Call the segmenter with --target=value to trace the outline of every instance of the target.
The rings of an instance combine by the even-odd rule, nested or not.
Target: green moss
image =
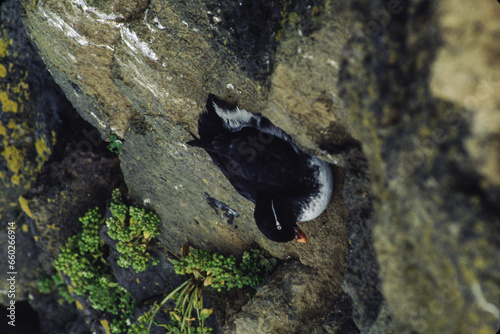
[[[290,12],[289,14],[288,12],[288,16],[286,22],[286,23],[291,25],[294,28],[292,29],[296,29],[297,26],[300,21],[300,15],[294,12]]]
[[[285,30],[288,23],[292,24],[295,29],[296,26],[298,22],[299,24],[300,19],[299,15],[297,13],[289,12],[288,13],[289,1],[284,1],[283,8],[281,11],[281,22],[280,26],[281,28],[276,32],[275,39],[276,42],[280,42],[283,36]]]
[[[131,322],[132,313],[136,303],[131,294],[118,284],[110,264],[104,257],[105,244],[99,233],[105,223],[108,228],[108,233],[111,238],[118,240],[117,249],[121,254],[118,264],[125,267],[131,266],[137,272],[145,270],[150,260],[152,264],[158,264],[158,259],[151,258],[147,250],[147,243],[158,234],[159,219],[155,214],[133,206],[128,206],[122,203],[120,191],[116,188],[112,194],[112,200],[110,206],[111,217],[105,220],[97,207],[89,210],[84,216],[78,219],[82,225],[82,232],[69,238],[54,263],[56,268],[69,279],[70,285],[66,287],[59,287],[60,293],[68,300],[71,296],[69,291],[79,296],[84,296],[89,302],[92,308],[112,314],[114,317],[109,326],[112,333],[126,332],[127,324]],[[41,282],[41,291],[46,291],[51,288],[48,281],[44,278]]]

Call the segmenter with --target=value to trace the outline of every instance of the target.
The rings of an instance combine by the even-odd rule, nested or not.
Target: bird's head
[[[276,242],[286,242],[294,240],[303,243],[307,241],[305,234],[296,224],[297,216],[284,200],[270,196],[263,195],[257,197],[254,217],[259,230],[269,239]]]

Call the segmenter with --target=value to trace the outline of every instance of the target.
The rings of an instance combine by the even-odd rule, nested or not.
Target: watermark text
[[[7,312],[8,324],[11,326],[15,326],[15,318],[16,308],[15,310],[16,277],[17,273],[16,268],[16,235],[15,228],[16,230],[15,222],[9,222],[7,228],[8,232],[7,253],[8,260],[7,277],[8,286],[7,295],[10,300],[9,304],[7,308]]]

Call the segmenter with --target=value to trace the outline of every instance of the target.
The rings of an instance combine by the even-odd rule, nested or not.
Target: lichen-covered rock
[[[345,116],[354,137],[360,140],[368,160],[373,196],[373,242],[377,256],[381,289],[396,322],[398,332],[438,333],[494,333],[499,325],[500,275],[499,240],[497,231],[499,224],[498,205],[492,207],[488,198],[493,182],[482,169],[486,165],[472,163],[475,154],[467,142],[482,135],[470,131],[471,121],[468,116],[477,112],[458,100],[466,94],[475,94],[475,73],[498,72],[498,63],[482,61],[491,58],[491,49],[484,43],[474,41],[474,46],[457,49],[453,45],[464,45],[464,40],[449,28],[467,27],[473,18],[462,4],[450,5],[454,11],[446,11],[446,2],[412,1],[391,12],[390,1],[365,12],[366,24],[383,22],[378,33],[355,35],[351,42],[351,61],[341,74],[342,96],[351,109]],[[480,38],[489,39],[488,29],[498,30],[498,20],[481,15],[481,24],[489,27]],[[467,57],[469,52],[479,55],[480,64],[466,62],[468,67],[456,66]],[[497,154],[493,145],[482,147],[493,159]],[[475,10],[486,11],[487,3],[475,4]],[[490,96],[488,106],[498,105],[494,96]],[[461,89],[461,93],[450,87],[446,81]],[[432,93],[448,100],[437,99]],[[479,38],[475,34],[468,42]]]
[[[0,161],[0,191],[2,195],[0,199],[0,212],[8,212],[10,208],[16,205],[21,194],[28,190],[53,150],[60,118],[59,114],[68,104],[66,100],[46,69],[44,64],[33,47],[25,31],[21,21],[19,3],[12,0],[1,5],[0,14],[5,19],[0,22]]]
[[[463,106],[472,112],[468,121],[471,131],[464,143],[468,154],[473,163],[475,172],[483,179],[478,184],[485,192],[488,199],[496,206],[500,206],[500,97],[498,93],[500,86],[500,67],[497,63],[499,53],[498,44],[498,33],[500,29],[498,18],[500,11],[498,4],[482,0],[478,4],[440,1],[436,6],[438,24],[442,33],[442,39],[443,43],[437,50],[436,58],[431,67],[430,87],[433,95],[439,98],[451,101],[458,106]]]
[[[7,271],[17,272],[15,297],[10,298],[7,293],[0,294],[0,304],[8,305],[11,300],[26,300],[30,292],[37,288],[38,272],[33,270],[38,264],[40,254],[33,239],[33,229],[22,217],[21,207],[24,202],[19,197],[30,188],[54,149],[60,120],[59,112],[69,104],[60,90],[54,82],[27,36],[21,21],[19,3],[14,1],[2,2],[0,9],[0,71],[0,218],[0,243],[3,255],[0,259],[0,266],[5,269],[0,282],[0,290],[9,291],[10,287],[5,277]],[[9,223],[15,227],[15,250],[15,265],[13,270],[8,270],[9,260],[7,256],[8,236],[7,227]]]
[[[444,1],[414,0],[405,3],[393,0],[319,1],[210,1],[195,5],[182,2],[146,1],[24,1],[26,26],[54,78],[83,117],[97,128],[102,139],[115,132],[124,142],[119,162],[132,197],[154,210],[162,219],[160,242],[174,251],[184,242],[228,253],[240,253],[255,242],[279,259],[294,259],[276,272],[226,328],[227,332],[328,333],[343,329],[365,333],[402,333],[493,333],[498,326],[499,274],[498,206],[497,121],[498,98],[488,87],[479,89],[482,76],[496,88],[495,51],[488,47],[499,24],[492,13],[480,21],[457,2],[451,12]],[[238,101],[241,108],[261,113],[289,133],[300,147],[335,165],[336,185],[333,199],[325,213],[311,222],[299,223],[310,239],[306,245],[272,243],[261,235],[253,221],[252,204],[239,196],[202,150],[187,147],[208,92]],[[458,58],[449,51],[456,49],[459,27],[483,27],[484,35],[467,29],[471,36]],[[471,72],[457,71],[475,54],[481,65]],[[480,100],[472,106],[461,98],[468,92]],[[480,3],[481,12],[492,12],[488,4]]]
[[[67,238],[75,234],[75,227],[79,225],[78,218],[83,216],[90,208],[101,206],[110,198],[111,192],[118,185],[122,178],[117,159],[113,154],[102,147],[94,147],[92,151],[82,151],[73,141],[67,145],[62,162],[53,161],[46,167],[32,189],[21,197],[24,203],[23,209],[31,214],[33,222],[35,239],[41,248],[55,256],[59,253],[60,247],[66,243]]]
[[[340,195],[342,180],[338,181],[333,201],[325,214],[313,222],[301,224],[311,240],[307,248],[295,243],[276,244],[265,239],[258,231],[253,220],[253,204],[239,196],[202,150],[190,149],[184,144],[190,137],[188,130],[195,132],[197,120],[208,92],[223,94],[227,86],[241,106],[255,112],[261,112],[294,134],[300,134],[300,119],[308,119],[321,128],[311,128],[310,132],[316,139],[298,143],[310,152],[322,153],[316,146],[322,137],[315,136],[316,130],[329,135],[325,142],[340,141],[349,136],[327,132],[333,126],[335,102],[326,91],[334,84],[330,81],[336,62],[326,50],[315,59],[303,56],[317,50],[307,36],[319,27],[321,15],[332,17],[333,9],[324,10],[320,2],[311,7],[276,2],[273,6],[264,1],[235,7],[232,3],[208,3],[206,7],[187,7],[179,3],[150,2],[144,12],[127,18],[109,3],[38,2],[24,2],[26,9],[26,26],[56,80],[82,116],[96,127],[106,139],[112,131],[125,139],[120,159],[125,179],[132,196],[151,208],[161,217],[163,224],[160,239],[164,245],[174,250],[187,241],[198,247],[239,254],[255,241],[279,258],[295,257],[318,273],[308,288],[313,290],[326,284],[334,294],[325,300],[326,305],[333,302],[340,289],[348,239],[343,224],[348,216],[348,210]],[[280,57],[304,60],[304,66],[315,67],[307,80],[321,74],[322,81],[307,92],[308,99],[294,99],[302,104],[295,107],[294,123],[287,123],[280,109],[289,108],[276,98],[273,106],[265,108],[272,80],[269,76],[275,60],[276,42],[282,40],[291,41]],[[294,83],[301,83],[300,75],[294,77],[295,65],[291,64],[281,68],[275,86],[287,85],[283,91],[276,91],[282,101],[289,101]],[[237,213],[237,217],[229,219],[220,208],[224,206]],[[317,37],[329,42],[331,26]],[[315,117],[306,114],[309,104],[315,105]],[[307,42],[310,50],[298,51],[301,41]],[[323,156],[331,162],[336,161],[324,151]],[[257,48],[252,44],[256,42],[264,43]],[[232,58],[238,66],[229,65]],[[313,317],[315,305],[309,313]],[[248,47],[239,43],[246,40]],[[54,38],[61,41],[54,45]],[[322,123],[326,117],[330,122]],[[347,36],[347,26],[343,36]]]

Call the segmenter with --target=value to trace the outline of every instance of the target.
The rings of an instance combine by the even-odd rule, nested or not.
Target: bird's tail
[[[216,107],[225,109],[226,110],[233,110],[236,106],[220,99],[216,96],[212,94],[209,94],[207,100],[205,110],[200,116],[198,124],[198,131],[201,139],[213,138],[221,134],[228,133],[228,129],[225,127],[224,122],[217,113],[215,109]]]

